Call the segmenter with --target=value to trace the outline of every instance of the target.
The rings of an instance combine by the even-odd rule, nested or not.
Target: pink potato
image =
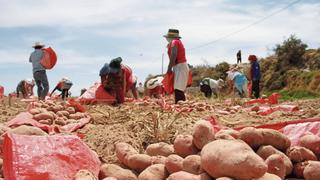
[[[303,173],[305,180],[319,180],[320,178],[320,162],[318,161],[308,161],[308,165],[305,168],[303,172]]]
[[[312,134],[308,134],[300,138],[300,146],[304,147],[312,151],[316,156],[320,157],[320,137],[316,135]]]
[[[102,179],[104,180],[118,180],[116,178],[112,177],[108,177],[106,178]]]
[[[286,175],[286,168],[283,156],[282,156],[278,154],[274,154],[270,156],[265,160],[265,161],[268,166],[268,170],[267,172],[271,174],[277,175],[280,179],[284,180],[284,179]]]
[[[172,154],[174,154],[174,150],[173,145],[168,144],[163,142],[158,143],[150,144],[146,149],[146,154],[150,155],[151,156],[156,156],[158,155],[167,157],[168,156]]]
[[[76,173],[75,178],[75,180],[98,180],[97,176],[96,178],[95,175],[93,173],[87,170],[80,170]]]
[[[138,177],[139,180],[164,180],[168,177],[168,173],[164,165],[162,164],[155,164],[150,166],[141,173]]]
[[[143,154],[133,154],[128,157],[128,166],[129,168],[138,172],[141,172],[149,166],[151,165],[151,157],[149,155]]]
[[[115,144],[115,152],[117,157],[120,162],[127,166],[128,166],[128,160],[129,156],[136,154],[138,154],[138,153],[131,145],[127,143],[121,143],[123,142]]]
[[[168,156],[165,162],[165,166],[169,173],[171,174],[182,170],[182,167],[183,169],[182,163],[184,159],[181,157],[175,154],[171,154],[173,155]]]
[[[317,159],[316,155],[310,150],[304,147],[295,146],[291,146],[293,147],[288,148],[286,152],[286,154],[290,159],[293,162],[302,162],[307,160],[311,160],[316,161]]]
[[[234,179],[227,177],[221,177],[219,178],[215,179],[217,180],[234,180]]]
[[[183,167],[183,170],[190,173],[197,175],[201,174],[202,172],[203,174],[203,170],[201,166],[201,157],[198,155],[190,155],[188,156],[184,159],[182,163]]]
[[[211,123],[205,120],[200,120],[196,122],[193,128],[193,142],[195,146],[199,149],[202,149],[204,145],[205,145],[213,140],[214,138],[213,125],[212,127]]]
[[[151,164],[165,164],[167,157],[161,156],[151,156]]]
[[[38,121],[41,120],[51,119],[52,121],[54,118],[54,117],[51,113],[47,112],[42,112],[42,113],[34,115],[33,118],[33,119]]]
[[[263,159],[256,154],[247,144],[240,140],[227,140],[219,139],[221,140],[216,140],[204,146],[201,152],[201,165],[204,170],[210,175],[215,178],[222,177],[229,177],[237,179],[249,179],[258,178],[264,175],[267,171],[267,166]]]
[[[240,139],[247,143],[248,145],[254,149],[256,149],[260,147],[262,145],[263,139],[262,133],[257,129],[253,127],[247,127],[242,129],[238,132],[240,133],[239,138]]]
[[[203,173],[199,175],[197,175],[183,171],[178,171],[180,172],[176,172],[170,175],[167,179],[168,180],[211,180],[211,177],[205,173]]]
[[[262,145],[270,145],[279,150],[283,152],[284,152],[290,147],[291,143],[290,139],[283,134],[276,130],[270,129],[259,129],[259,132],[260,130],[263,138],[263,142]]]
[[[215,139],[238,139],[240,136],[240,132],[232,129],[223,129],[219,131],[215,134]]]
[[[189,155],[195,154],[199,151],[193,143],[193,137],[190,135],[178,135],[175,139],[174,143],[174,147],[175,153],[182,157],[185,157]]]
[[[42,136],[49,135],[46,132],[41,129],[37,127],[24,125],[22,125],[20,126],[15,128],[8,131],[10,133],[22,135],[35,135]]]
[[[293,165],[291,161],[285,154],[273,147],[269,145],[265,146],[261,146],[256,153],[262,158],[266,160],[268,157],[274,154],[278,154],[282,156],[284,159],[285,164],[286,168],[286,175],[287,175],[291,174],[293,167]]]
[[[99,179],[103,179],[107,177],[113,177],[117,179],[118,180],[136,180],[138,179],[136,175],[131,171],[123,168],[117,165],[113,164],[103,164],[100,169],[99,178]]]
[[[276,175],[267,173],[262,176],[262,177],[255,179],[253,180],[281,180],[281,178]]]

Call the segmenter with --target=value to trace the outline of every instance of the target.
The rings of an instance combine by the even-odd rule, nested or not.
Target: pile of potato
[[[149,145],[146,149],[144,153],[140,153],[127,143],[119,143],[115,144],[115,153],[121,165],[109,164],[102,164],[98,179],[137,180],[211,180],[281,180],[293,178],[299,178],[307,180],[320,180],[320,137],[312,134],[307,134],[301,138],[299,146],[291,146],[290,140],[284,135],[276,130],[266,129],[257,129],[252,127],[248,127],[238,131],[231,129],[227,129],[214,132],[212,126],[208,121],[200,120],[195,124],[192,135],[178,135],[174,141],[173,145],[162,142]]]
[[[58,102],[47,100],[49,101],[42,101],[33,103],[33,107],[29,109],[29,113],[33,114],[33,119],[38,121],[40,123],[50,125],[58,125],[63,126],[68,124],[77,123],[80,119],[84,118],[88,118],[88,117],[87,113],[77,112],[75,108],[73,107],[68,106],[66,103],[62,102]]]

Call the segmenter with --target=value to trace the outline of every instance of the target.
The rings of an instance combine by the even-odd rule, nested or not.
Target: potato
[[[242,129],[239,132],[239,139],[243,140],[245,142],[251,147],[254,149],[256,149],[261,146],[263,141],[263,137],[261,131],[257,131],[259,130],[253,127],[247,127]]]
[[[62,118],[58,118],[54,121],[55,123],[56,124],[62,126],[66,125],[66,123],[64,119]]]
[[[162,164],[155,164],[150,166],[141,173],[138,177],[139,180],[164,180],[168,177],[168,173],[164,165]]]
[[[64,122],[67,124],[79,123],[78,122],[78,121],[74,119],[68,119]]]
[[[189,155],[195,154],[199,151],[198,150],[193,143],[193,137],[190,135],[178,135],[175,139],[174,143],[174,147],[175,153],[182,157],[185,157]]]
[[[39,128],[38,127],[23,125],[20,126],[15,128],[8,131],[10,133],[22,135],[34,135],[43,136],[48,135],[48,134]]]
[[[98,180],[97,176],[96,178],[93,173],[87,170],[80,170],[76,173],[75,178],[75,180]]]
[[[219,131],[215,134],[215,139],[238,139],[240,135],[239,131],[238,131],[231,129],[223,129]]]
[[[320,178],[320,162],[318,161],[308,161],[308,165],[305,168],[303,172],[303,173],[305,180],[319,180]]]
[[[78,120],[85,117],[85,114],[83,113],[78,112],[74,114],[70,114],[69,117],[69,118]]]
[[[44,124],[51,125],[52,124],[52,120],[48,119],[46,120],[40,120],[37,122]]]
[[[73,107],[69,107],[65,110],[70,114],[72,114],[76,113],[75,108]]]
[[[142,172],[144,170],[149,166],[151,165],[151,156],[144,154],[133,154],[128,157],[128,167],[131,167],[129,168],[138,172]]]
[[[278,154],[274,154],[270,156],[265,160],[265,161],[268,166],[268,170],[267,172],[271,174],[277,175],[280,179],[284,180],[284,179],[286,175],[286,168],[283,156],[282,156]]]
[[[211,177],[205,173],[199,174],[201,175],[196,175],[183,171],[178,171],[180,172],[176,172],[170,175],[167,179],[168,180],[211,180]]]
[[[248,127],[241,130],[240,131],[240,139],[244,141],[251,147],[254,149],[256,149],[262,145],[271,145],[277,149],[284,151],[289,147],[290,147],[291,143],[288,137],[287,137],[281,133],[275,130],[269,129],[257,129],[252,127]]]
[[[285,152],[287,148],[289,148],[291,144],[291,142],[288,137],[287,137],[283,134],[275,130],[271,129],[258,129],[261,131],[263,139],[263,141],[262,145],[270,145],[277,149],[283,151],[281,152]]]
[[[170,145],[166,143],[162,142],[158,143],[150,144],[146,149],[146,154],[150,155],[151,156],[156,156],[158,155],[167,157],[168,156],[174,153],[174,150],[173,145]]]
[[[36,121],[49,119],[53,120],[54,118],[54,117],[51,113],[47,112],[42,112],[44,113],[37,114],[33,116],[33,119],[38,120]]]
[[[300,146],[304,147],[312,151],[316,156],[320,157],[320,137],[312,134],[308,134],[300,138]]]
[[[118,180],[136,180],[138,179],[136,175],[131,171],[126,169],[124,169],[117,165],[113,164],[103,164],[100,168],[99,179],[102,179],[108,177],[113,177],[117,179]]]
[[[306,162],[302,162],[294,164],[293,171],[293,175],[298,178],[304,178],[304,177],[303,173],[305,168],[308,164],[307,160]]]
[[[33,108],[35,109],[30,109],[29,112],[30,114],[35,115],[41,113],[40,109],[38,108]]]
[[[11,128],[5,125],[1,124],[0,125],[0,136],[1,136],[5,133],[11,129]]]
[[[163,156],[151,156],[151,164],[165,164],[167,158]]]
[[[54,106],[53,107],[53,111],[56,112],[61,111],[65,108],[61,105],[56,105]]]
[[[262,177],[255,179],[253,180],[281,180],[281,178],[276,175],[267,173],[262,176]]]
[[[138,153],[130,144],[126,143],[119,143],[115,144],[115,152],[117,157],[120,162],[127,166],[128,166],[128,160],[129,156],[136,154],[138,154]]]
[[[215,179],[217,180],[234,180],[234,179],[227,177],[221,177],[219,178]]]
[[[203,170],[201,166],[201,157],[198,155],[190,155],[188,156],[184,159],[182,163],[183,169],[185,171],[193,174],[198,175],[204,172],[203,171]]]
[[[106,178],[102,179],[104,180],[118,180],[116,178],[112,177],[108,177]]]
[[[294,146],[287,149],[286,154],[290,159],[293,162],[302,162],[308,160],[312,160],[316,161],[317,159],[317,158],[314,153],[310,150],[304,147]]]
[[[287,175],[291,174],[293,167],[293,165],[291,161],[285,154],[273,147],[269,145],[265,146],[261,146],[256,153],[262,158],[266,160],[268,157],[274,154],[278,154],[282,156],[284,159],[285,164],[286,168],[286,175]]]
[[[182,167],[182,163],[184,159],[181,157],[175,154],[171,154],[173,155],[168,156],[165,162],[165,166],[168,172],[171,174],[182,170],[183,166]]]
[[[267,171],[267,166],[263,159],[256,154],[254,152],[247,144],[240,140],[227,140],[219,139],[221,140],[216,140],[204,146],[201,152],[201,165],[204,170],[210,175],[216,178],[221,177],[229,177],[237,179],[249,179],[258,178],[264,175]]]
[[[60,117],[65,116],[65,117],[69,117],[69,112],[67,111],[58,111],[56,114]]]
[[[193,143],[198,149],[202,149],[204,145],[205,145],[213,140],[214,138],[213,125],[212,127],[211,123],[205,120],[200,120],[196,122],[193,128],[193,135],[192,133],[193,139]]]

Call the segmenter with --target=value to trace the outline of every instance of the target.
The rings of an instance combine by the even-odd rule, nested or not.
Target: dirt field
[[[177,109],[185,108],[194,110],[190,112],[164,111],[159,100],[152,100],[147,102],[129,103],[115,107],[107,105],[91,105],[86,107],[89,113],[93,118],[91,123],[74,133],[84,135],[84,140],[92,150],[96,151],[103,162],[116,163],[116,159],[114,153],[114,143],[119,142],[127,142],[142,152],[148,144],[159,141],[172,142],[177,134],[190,133],[193,125],[197,120],[211,116],[215,117],[221,125],[229,127],[235,127],[251,125],[254,126],[262,124],[310,118],[320,117],[320,99],[306,100],[302,100],[291,102],[282,102],[282,104],[288,104],[297,105],[300,110],[296,112],[282,112],[278,111],[266,116],[261,116],[253,111],[247,111],[243,101],[237,100],[218,100],[192,99],[187,102],[173,107]],[[7,98],[0,106],[0,122],[5,123],[20,112],[26,111],[28,103],[21,102],[20,100],[14,100],[9,107]]]

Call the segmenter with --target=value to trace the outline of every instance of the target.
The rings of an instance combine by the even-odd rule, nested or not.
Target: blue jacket
[[[261,76],[259,63],[256,61],[254,61],[251,65],[251,76],[252,80],[260,80]]]

